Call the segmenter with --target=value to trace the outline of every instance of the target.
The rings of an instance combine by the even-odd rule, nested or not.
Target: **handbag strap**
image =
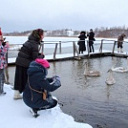
[[[35,89],[31,87],[29,80],[29,75],[28,77],[28,85],[31,90],[37,92],[37,93],[41,93],[42,95],[43,92]]]

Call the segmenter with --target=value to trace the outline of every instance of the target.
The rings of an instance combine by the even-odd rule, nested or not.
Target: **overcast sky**
[[[103,27],[109,27],[107,28],[118,26],[124,26],[128,27],[128,0],[0,0],[1,5],[0,10],[0,28],[1,26],[3,32],[8,32],[19,31],[19,32],[28,30],[32,30],[36,28],[42,28],[45,30],[65,29],[66,28],[76,30],[88,30],[91,28],[93,29]]]

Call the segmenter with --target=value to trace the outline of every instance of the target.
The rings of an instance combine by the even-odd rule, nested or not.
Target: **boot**
[[[39,115],[37,112],[37,110],[31,108],[30,111],[32,113],[33,117],[37,118]]]
[[[16,101],[18,99],[22,99],[22,96],[21,96],[19,91],[17,90],[15,90],[14,93],[14,97],[13,97]]]

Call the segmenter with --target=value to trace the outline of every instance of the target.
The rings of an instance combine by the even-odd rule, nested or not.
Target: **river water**
[[[49,72],[48,77],[50,77],[53,75],[59,75],[61,79],[62,85],[59,89],[52,93],[53,95],[57,97],[59,102],[63,104],[61,108],[64,113],[68,114],[73,116],[76,121],[88,123],[94,127],[92,128],[128,128],[128,73],[119,73],[113,72],[114,77],[116,81],[117,82],[113,85],[106,85],[105,80],[106,79],[108,75],[107,71],[113,66],[119,67],[119,66],[123,67],[127,67],[127,62],[126,58],[122,58],[112,57],[108,56],[110,57],[104,57],[87,59],[83,59],[79,61],[75,60],[62,61],[56,62],[50,62],[50,69],[47,71]],[[97,70],[101,72],[101,76],[99,77],[91,77],[86,79],[84,75],[83,76],[85,65],[85,61],[88,61],[89,66],[89,70]],[[15,67],[10,65],[9,69],[10,81],[13,85],[14,77]]]

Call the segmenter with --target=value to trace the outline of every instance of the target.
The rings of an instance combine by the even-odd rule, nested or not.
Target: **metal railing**
[[[71,44],[70,46],[72,50],[72,52],[74,59],[76,56],[79,60],[80,56],[80,55],[78,51],[77,41],[55,41],[51,42],[52,41],[47,42],[49,41],[45,42],[47,41],[41,43],[41,52],[44,52],[44,54],[48,54],[46,53],[45,52],[45,47],[47,44],[49,49],[51,47],[48,45],[54,45],[53,48],[53,52],[49,54],[53,54],[53,59],[56,60],[56,55],[59,54],[63,54],[62,51],[65,48],[61,45],[69,43]],[[115,40],[110,40],[103,39],[99,40],[96,40],[94,43],[95,50],[98,50],[101,55],[104,51],[104,46],[106,51],[106,49],[105,45],[109,45],[109,47],[108,48],[112,55],[116,54],[115,53],[115,48],[117,44],[117,41]],[[11,43],[10,48],[8,52],[8,57],[12,57],[10,55],[11,52],[15,52],[14,55],[15,55],[14,57],[16,58],[20,49],[22,45],[20,44],[12,44]],[[5,76],[7,84],[9,80],[8,69],[7,67],[6,69]],[[88,56],[90,56],[88,41],[89,40],[85,40],[86,45],[87,47],[87,51],[86,51]],[[125,49],[125,51],[128,51],[128,42],[124,41],[123,44],[123,45]],[[68,48],[68,52],[71,52],[70,48],[69,50]],[[59,48],[59,52],[57,52],[58,50]],[[66,48],[67,50],[68,45]],[[111,47],[111,51],[110,49]],[[126,53],[127,55],[127,52]]]
[[[78,57],[79,59],[80,55],[78,51],[78,47],[80,46],[77,45],[77,41],[46,41],[41,43],[41,52],[42,52],[47,55],[49,55],[47,54],[53,55],[53,59],[56,59],[57,54],[61,54],[70,53],[74,56],[72,57]],[[94,46],[95,50],[96,50],[100,53],[102,54],[104,51],[104,50],[108,50],[113,55],[115,54],[115,50],[117,43],[117,41],[116,40],[100,39],[102,40],[98,40],[94,41]],[[10,59],[12,57],[17,57],[18,52],[22,45],[20,44],[11,44],[10,47],[9,51],[9,55]],[[87,46],[86,53],[89,57],[90,55],[88,41],[89,40],[85,40],[86,48]],[[124,41],[123,40],[124,51],[128,52],[128,42]],[[92,52],[91,54],[93,54]],[[64,45],[66,46],[63,46]]]

